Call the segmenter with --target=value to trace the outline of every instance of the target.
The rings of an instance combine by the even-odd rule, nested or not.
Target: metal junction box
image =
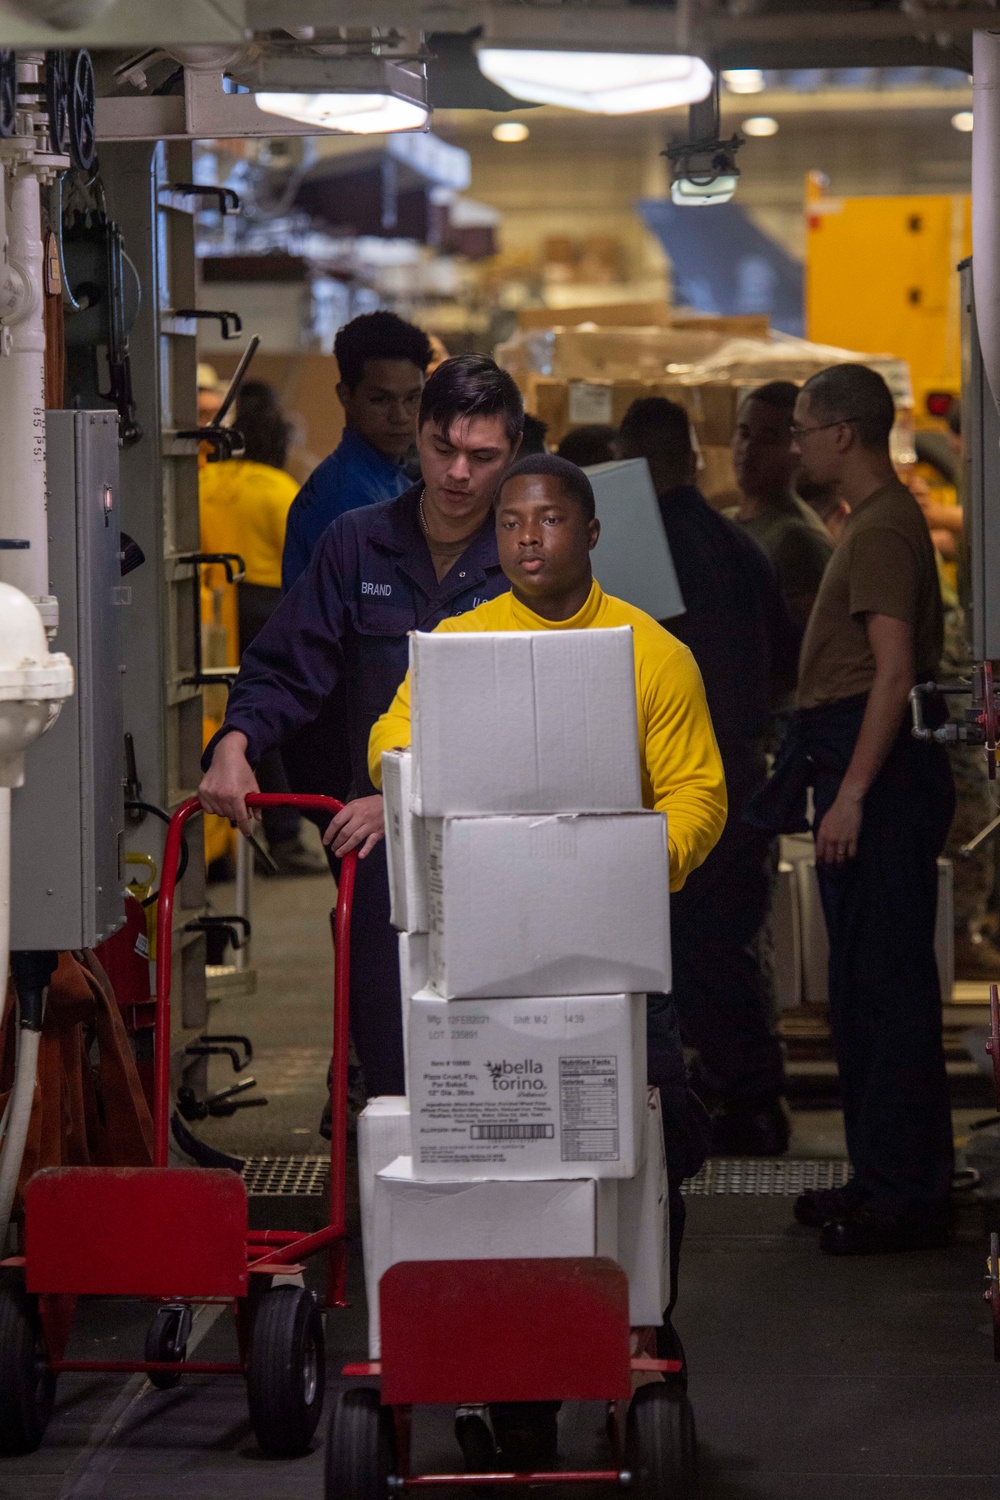
[[[48,516],[51,590],[59,601],[59,629],[52,648],[69,654],[76,674],[75,693],[64,705],[56,723],[27,753],[25,785],[12,793],[11,945],[15,949],[75,949],[97,945],[123,923],[123,650],[121,613],[129,595],[120,578],[118,417],[111,411],[51,411],[46,413]]]

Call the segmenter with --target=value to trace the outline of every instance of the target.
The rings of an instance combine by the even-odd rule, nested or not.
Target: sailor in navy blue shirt
[[[406,490],[411,483],[399,461],[382,454],[352,428],[346,428],[338,446],[313,472],[298,493],[289,511],[282,560],[282,585],[286,593],[306,569],[319,540],[332,521],[347,511],[395,498]]]
[[[286,593],[305,570],[319,540],[328,525],[345,511],[398,497],[411,483],[401,464],[414,443],[417,413],[426,371],[432,356],[431,343],[423,331],[392,313],[381,311],[356,317],[338,331],[334,345],[340,379],[335,391],[345,416],[345,429],[339,446],[311,473],[289,510],[282,564],[282,585]]]
[[[250,825],[244,798],[257,787],[253,769],[267,749],[283,744],[317,717],[340,687],[351,763],[352,797],[323,837],[338,858],[356,847],[359,852],[351,946],[351,1031],[371,1096],[404,1092],[397,938],[391,927],[381,797],[375,793],[367,774],[367,743],[372,724],[388,707],[408,667],[408,632],[431,629],[445,617],[465,611],[509,588],[497,558],[492,502],[496,486],[517,451],[524,409],[515,382],[487,357],[472,355],[446,361],[427,382],[420,405],[417,442],[423,480],[395,500],[345,511],[325,531],[308,566],[244,654],[222,728],[206,748],[200,796],[206,810],[225,816],[246,832]],[[320,790],[326,769],[319,758],[313,769]]]

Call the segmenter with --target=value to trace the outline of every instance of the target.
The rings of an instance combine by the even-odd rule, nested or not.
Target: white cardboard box
[[[466,998],[629,993],[671,990],[667,821],[661,813],[641,812],[618,815],[509,816],[431,820],[427,827],[430,990],[443,998]]]
[[[641,1161],[646,1093],[646,996],[619,994],[614,996],[446,1001],[416,997],[409,1003],[409,1088],[414,1171],[424,1180],[602,1178],[632,1177]]]
[[[382,757],[382,775],[390,903],[390,922],[398,929],[409,932],[427,932],[426,853],[423,820],[412,812],[412,757],[410,751],[385,752]]]
[[[399,1261],[536,1258],[607,1255],[617,1257],[617,1183],[613,1181],[476,1181],[431,1183],[415,1180],[410,1158],[402,1155],[376,1176],[372,1276],[368,1282],[369,1322],[369,1358],[378,1358],[380,1350],[377,1288],[384,1271]]]
[[[374,1199],[377,1174],[397,1158],[409,1151],[410,1127],[408,1100],[393,1096],[380,1096],[370,1100],[358,1118],[358,1164],[363,1258],[366,1286],[370,1288],[374,1253]]]
[[[630,626],[603,630],[413,634],[410,639],[414,809],[426,816],[569,811],[626,811],[641,808],[632,632]]]
[[[630,1322],[632,1326],[659,1326],[670,1298],[670,1249],[668,1203],[668,1182],[660,1097],[658,1088],[649,1088],[646,1093],[643,1123],[644,1145],[641,1168],[634,1177],[618,1183],[618,1261],[629,1276]]]
[[[408,1018],[411,998],[426,986],[429,972],[429,936],[425,933],[412,933],[402,932],[398,934],[402,1032],[404,1056],[404,1085],[408,1095],[410,1090],[409,1077],[409,1055]]]

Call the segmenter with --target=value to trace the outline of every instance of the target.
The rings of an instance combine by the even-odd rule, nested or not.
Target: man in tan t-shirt
[[[838,365],[806,382],[797,400],[792,434],[806,482],[835,485],[851,513],[819,589],[802,646],[795,718],[790,733],[813,785],[817,869],[830,943],[830,1009],[853,1177],[846,1190],[804,1194],[795,1205],[798,1221],[822,1228],[821,1248],[835,1254],[866,1253],[946,1244],[950,1233],[949,1200],[953,1161],[950,1109],[941,1034],[941,999],[934,950],[938,858],[955,808],[951,775],[944,747],[915,741],[908,730],[908,695],[914,683],[935,677],[943,644],[941,601],[931,540],[920,506],[895,476],[888,449],[895,405],[883,378],[862,365]]]

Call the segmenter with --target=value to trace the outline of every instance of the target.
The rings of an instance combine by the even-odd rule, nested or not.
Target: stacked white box
[[[409,1106],[405,1097],[380,1096],[370,1100],[358,1118],[358,1153],[359,1187],[364,1271],[370,1309],[377,1299],[373,1292],[378,1285],[373,1276],[375,1191],[377,1175],[398,1157],[408,1152],[410,1136]]]
[[[407,1099],[381,1102],[364,1116],[362,1210],[372,1358],[379,1352],[377,1286],[384,1269],[399,1260],[618,1254],[629,1276],[632,1322],[659,1323],[669,1295],[664,1152],[657,1094],[650,1104],[645,1083],[645,993],[671,988],[666,818],[642,809],[631,630],[412,636],[410,645],[412,748],[382,757],[393,923],[398,925]],[[384,1154],[406,1135],[391,1165]]]
[[[429,1183],[414,1176],[411,1159],[403,1155],[378,1174],[375,1183],[373,1283],[376,1288],[383,1272],[398,1261],[426,1260],[536,1258],[607,1255],[615,1258],[617,1251],[617,1182],[605,1180],[539,1181],[473,1180]],[[369,1299],[369,1348],[378,1350],[378,1298]]]
[[[624,814],[474,817],[431,820],[427,832],[430,990],[444,998],[463,998],[627,993],[671,990],[666,818],[655,811]]]
[[[632,632],[628,626],[608,630],[416,634],[410,637],[410,665],[414,808],[425,816],[561,812],[617,812],[641,808]]]
[[[409,1006],[409,1039],[412,1154],[415,1172],[424,1180],[456,1180],[486,1176],[519,1180],[632,1177],[640,1166],[646,1101],[646,995],[445,1001],[416,996]]]

